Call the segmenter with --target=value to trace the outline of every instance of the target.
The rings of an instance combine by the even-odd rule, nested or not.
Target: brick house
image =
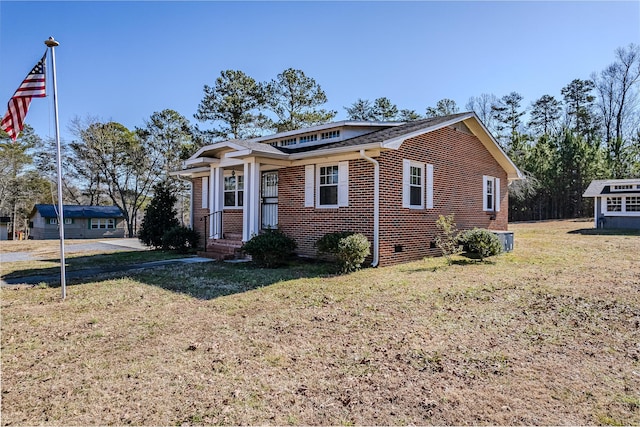
[[[184,163],[184,169],[173,174],[192,180],[192,225],[205,237],[210,252],[236,246],[266,228],[278,227],[297,242],[299,255],[316,256],[315,242],[326,233],[340,231],[362,232],[372,244],[372,265],[390,265],[440,254],[434,245],[436,221],[439,215],[454,213],[459,229],[478,227],[506,231],[508,220],[507,182],[522,176],[474,113],[470,112],[403,123],[343,121],[247,140],[228,140],[203,147]]]

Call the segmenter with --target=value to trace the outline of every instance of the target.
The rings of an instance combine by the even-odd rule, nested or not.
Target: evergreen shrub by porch
[[[154,186],[154,196],[147,207],[138,236],[139,240],[144,244],[155,248],[159,248],[163,246],[163,235],[169,230],[180,225],[177,216],[177,212],[174,207],[176,203],[177,199],[169,182],[165,181],[159,183]]]
[[[177,226],[166,231],[162,237],[162,245],[163,249],[177,250],[178,252],[185,253],[191,250],[196,250],[199,240],[198,232],[185,226]]]
[[[241,250],[252,256],[253,261],[258,265],[269,268],[274,268],[284,264],[292,257],[293,253],[297,246],[296,242],[281,231],[277,229],[268,229],[263,233],[253,237],[242,245]]]
[[[474,229],[465,231],[461,235],[460,240],[465,250],[469,253],[478,256],[482,260],[488,257],[502,253],[502,246],[498,237],[490,231],[485,229],[474,228]]]

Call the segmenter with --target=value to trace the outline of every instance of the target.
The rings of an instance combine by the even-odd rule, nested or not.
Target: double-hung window
[[[483,178],[483,211],[487,211],[494,212],[500,211],[500,178],[485,175]]]
[[[433,165],[413,161],[404,159],[403,164],[403,207],[413,209],[433,208]]]
[[[242,207],[243,205],[244,182],[243,175],[232,175],[224,177],[224,207],[231,208],[238,207]]]
[[[305,166],[305,192],[304,207],[329,208],[335,208],[348,206],[349,166],[349,161],[343,161],[331,164],[309,165]]]
[[[410,206],[413,207],[423,208],[424,192],[424,187],[423,185],[424,181],[423,177],[424,173],[424,169],[423,165],[417,166],[411,165],[409,174],[410,180],[409,187],[410,185]]]
[[[319,200],[319,205],[324,206],[338,205],[338,188],[339,174],[338,165],[333,165],[329,166],[319,166],[319,186],[318,190]]]

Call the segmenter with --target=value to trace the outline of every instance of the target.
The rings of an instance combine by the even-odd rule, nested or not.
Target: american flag
[[[8,109],[1,122],[0,127],[15,141],[19,133],[23,130],[24,122],[32,97],[46,97],[45,84],[45,69],[46,51],[42,58],[25,78],[8,103]]]

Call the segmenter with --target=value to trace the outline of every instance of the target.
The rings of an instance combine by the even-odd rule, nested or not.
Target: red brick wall
[[[479,227],[506,231],[508,210],[507,175],[475,136],[449,128],[445,128],[404,142],[399,150],[384,151],[377,159],[380,164],[380,266],[421,259],[426,256],[439,255],[439,250],[429,248],[435,237],[435,222],[439,215],[454,214],[459,229]],[[325,233],[346,230],[364,233],[373,244],[373,165],[365,160],[351,160],[349,164],[349,206],[336,209],[304,208],[304,166],[279,170],[279,221],[281,229],[287,234],[295,238],[298,244],[298,253],[311,256],[315,255],[314,243]],[[402,188],[403,158],[434,165],[434,209],[408,209],[402,207]],[[501,178],[501,211],[496,213],[495,219],[491,219],[492,213],[482,211],[483,199],[483,174]],[[402,246],[401,252],[396,252],[396,245]]]
[[[243,223],[243,209],[234,209],[230,210],[226,209],[223,212],[223,233],[238,233],[242,234],[243,228],[242,221]]]
[[[363,160],[351,160],[349,164],[349,206],[332,209],[317,209],[313,207],[304,207],[304,187],[305,181],[304,166],[293,167],[279,170],[279,197],[278,214],[279,226],[284,233],[296,239],[299,254],[310,256],[316,256],[315,242],[326,233],[340,231],[350,231],[362,233],[373,243],[373,184],[374,168],[372,164]]]
[[[381,166],[380,265],[386,265],[420,259],[426,256],[440,255],[438,249],[430,249],[430,244],[435,238],[435,222],[439,215],[454,214],[458,228],[462,230],[477,227],[506,231],[508,210],[507,179],[506,173],[498,164],[475,136],[449,128],[443,129],[405,141],[398,150],[383,152],[378,160]],[[434,164],[434,209],[412,209],[402,208],[402,159]],[[483,212],[483,174],[500,178],[501,212],[497,212],[495,220],[491,219],[492,213]],[[396,245],[402,245],[402,252],[395,252]]]

